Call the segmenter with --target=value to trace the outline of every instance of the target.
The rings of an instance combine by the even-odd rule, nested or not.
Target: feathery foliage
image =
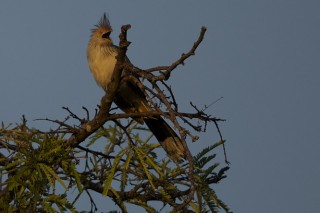
[[[28,128],[25,118],[22,123],[13,128],[4,127],[0,128],[0,148],[1,152],[0,159],[0,171],[4,181],[1,186],[0,210],[5,211],[27,210],[32,211],[63,212],[67,210],[76,212],[77,201],[80,197],[95,191],[113,200],[122,211],[126,212],[128,203],[140,206],[148,212],[157,212],[154,206],[148,202],[153,201],[161,201],[164,205],[176,209],[186,197],[190,188],[190,182],[187,172],[189,168],[187,164],[178,165],[174,163],[167,157],[158,155],[159,145],[151,143],[149,135],[144,141],[138,134],[141,130],[141,126],[131,122],[125,130],[119,124],[100,129],[89,139],[84,147],[73,148],[64,146],[69,134],[59,130],[53,130],[46,132]],[[197,212],[204,212],[208,210],[216,212],[220,207],[229,213],[228,208],[217,196],[211,185],[218,183],[221,179],[225,178],[224,171],[219,175],[218,163],[211,163],[215,158],[214,149],[224,142],[219,142],[204,149],[194,156],[195,172],[197,187],[195,199],[183,208],[192,209]],[[96,205],[94,200],[89,199],[90,211],[96,211]],[[77,195],[73,201],[70,197],[75,191]],[[102,145],[104,152],[97,150]]]

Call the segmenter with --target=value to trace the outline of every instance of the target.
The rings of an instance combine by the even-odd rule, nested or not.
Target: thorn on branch
[[[86,120],[89,120],[90,118],[89,110],[85,107],[83,105],[82,109],[86,111]]]
[[[69,112],[70,116],[75,119],[77,120],[82,124],[84,121],[85,120],[80,118],[67,107],[63,107],[61,108]]]

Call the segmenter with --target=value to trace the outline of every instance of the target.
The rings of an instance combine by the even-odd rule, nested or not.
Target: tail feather
[[[143,124],[143,120],[155,136],[163,148],[171,159],[176,162],[181,162],[185,156],[185,150],[181,140],[171,127],[166,123],[166,121],[159,116],[155,116],[151,118],[135,118],[136,121]],[[152,111],[152,108],[149,106],[144,94],[139,87],[136,86],[134,82],[130,81],[126,81],[121,83],[116,97],[115,98],[115,103],[124,111],[128,113],[139,112],[145,112]]]
[[[163,148],[171,159],[176,162],[182,162],[185,157],[185,150],[181,140],[171,127],[160,117],[156,118],[145,118],[144,120],[146,124],[157,139]]]

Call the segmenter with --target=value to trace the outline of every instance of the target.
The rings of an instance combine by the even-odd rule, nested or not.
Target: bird
[[[91,31],[91,36],[87,48],[87,58],[90,70],[97,84],[107,93],[108,91],[108,86],[111,81],[112,75],[117,61],[116,57],[119,51],[119,47],[115,45],[110,37],[112,30],[109,19],[104,12],[99,22]],[[159,115],[155,116],[138,118],[134,119],[141,124],[145,123],[156,138],[167,154],[170,159],[177,163],[183,162],[186,155],[186,151],[180,138],[164,119]],[[149,104],[144,93],[141,88],[137,86],[136,81],[141,82],[138,77],[131,74],[129,79],[135,78],[132,80],[121,81],[118,89],[116,93],[114,102],[120,109],[126,113],[145,113],[153,111],[152,107]],[[130,75],[128,72],[123,72],[122,77],[123,79],[126,75]],[[126,61],[129,62],[129,60],[126,56]]]

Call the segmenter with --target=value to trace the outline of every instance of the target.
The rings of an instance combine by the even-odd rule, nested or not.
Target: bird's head
[[[109,21],[105,13],[102,18],[100,20],[98,24],[99,25],[95,25],[96,28],[92,29],[91,40],[93,42],[100,45],[111,45],[112,43],[112,39],[111,41],[110,35],[112,31],[112,28]]]

